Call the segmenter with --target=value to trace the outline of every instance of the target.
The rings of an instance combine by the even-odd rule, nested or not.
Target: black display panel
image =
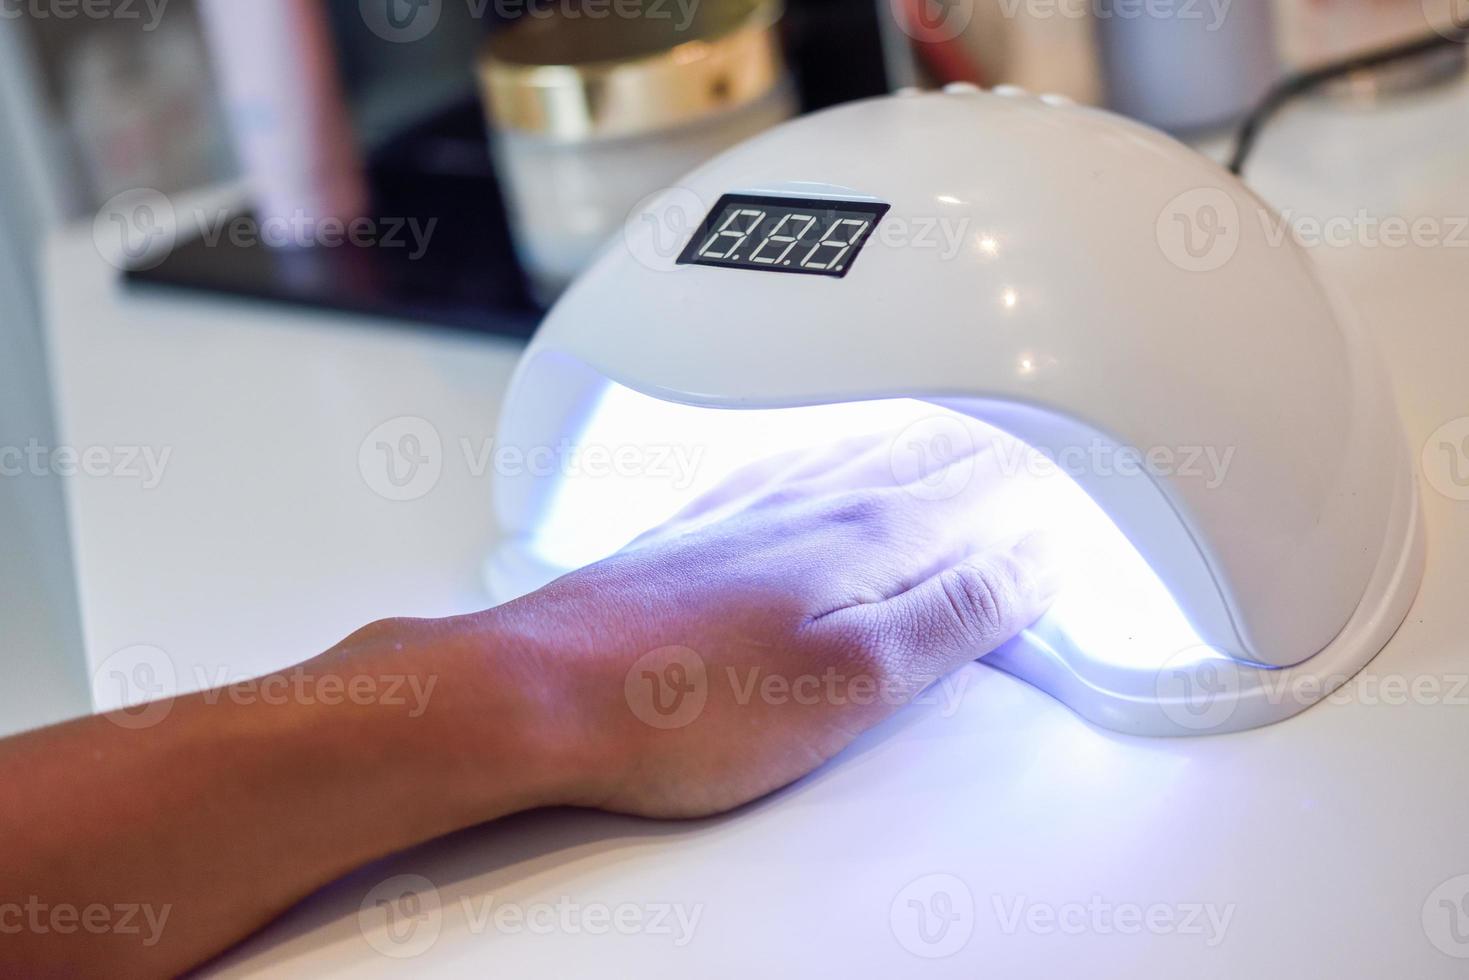
[[[773,272],[845,277],[891,205],[868,202],[741,195],[725,195],[700,225],[678,263]]]

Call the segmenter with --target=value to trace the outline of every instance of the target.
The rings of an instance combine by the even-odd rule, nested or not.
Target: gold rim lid
[[[544,136],[563,143],[636,136],[689,124],[757,101],[781,86],[786,69],[775,27],[783,11],[779,0],[729,0],[688,4],[670,0],[605,0],[575,8],[563,3],[522,18],[489,38],[480,61],[480,78],[487,105],[498,128]]]

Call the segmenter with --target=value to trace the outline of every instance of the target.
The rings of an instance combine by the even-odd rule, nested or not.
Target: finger
[[[922,479],[932,483],[942,482],[951,468],[963,465],[970,458],[994,449],[1000,436],[998,431],[984,423],[956,413],[937,412],[898,429],[889,429],[851,440],[847,445],[847,452],[833,459],[817,461],[826,464],[792,471],[787,478],[812,495],[868,488],[881,488],[909,485]]]
[[[785,488],[792,495],[814,497],[825,491],[821,488],[805,485],[810,478],[839,469],[855,457],[862,457],[881,443],[881,433],[870,433],[844,439],[830,445],[791,451],[755,461],[738,470],[712,490],[698,498],[661,525],[641,535],[630,547],[636,547],[724,519]]]
[[[936,474],[938,480],[919,479],[879,495],[887,501],[883,520],[891,527],[873,536],[863,545],[871,551],[867,572],[884,572],[884,578],[870,580],[878,599],[897,596],[967,558],[1004,546],[1040,529],[1045,515],[1028,504],[1025,481],[1012,478],[998,454],[984,450]]]
[[[964,559],[885,602],[851,607],[823,618],[822,626],[880,638],[890,647],[884,651],[884,665],[921,686],[995,650],[1044,615],[1060,588],[1059,567],[1051,539],[1043,533],[1033,533],[1017,541]]]
[[[715,487],[697,498],[667,520],[641,534],[628,546],[629,550],[639,548],[657,541],[683,533],[698,524],[708,523],[719,516],[739,509],[761,489],[777,478],[780,473],[796,464],[804,456],[804,451],[792,451],[758,460],[739,468]]]

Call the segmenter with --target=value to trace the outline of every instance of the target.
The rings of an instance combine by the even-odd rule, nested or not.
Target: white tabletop
[[[911,708],[806,781],[744,811],[718,820],[669,825],[574,812],[527,814],[395,857],[326,889],[207,971],[219,975],[608,976],[1147,976],[1460,977],[1468,964],[1469,928],[1469,678],[1462,584],[1469,579],[1469,506],[1423,483],[1431,559],[1420,599],[1393,643],[1343,694],[1282,725],[1234,736],[1148,741],[1097,731],[1024,684],[979,665],[962,672],[962,698]],[[122,293],[85,227],[56,241],[49,255],[48,314],[62,438],[71,447],[147,447],[172,454],[156,488],[122,474],[71,482],[71,514],[86,643],[93,668],[137,645],[163,651],[182,689],[266,671],[316,653],[362,623],[390,614],[436,616],[482,606],[478,567],[493,541],[489,488],[461,452],[491,436],[515,345],[197,296]],[[1459,88],[1369,111],[1317,104],[1294,112],[1266,134],[1252,181],[1272,203],[1324,218],[1369,209],[1408,217],[1469,215],[1464,169],[1469,90]],[[1380,337],[1415,451],[1443,424],[1468,415],[1469,231],[1456,247],[1327,247],[1314,250]],[[358,469],[362,441],[382,422],[406,415],[431,420],[445,445],[443,474],[429,495],[394,504],[373,491]],[[396,941],[376,900],[404,892],[402,876],[422,894],[398,904]],[[1396,685],[1427,677],[1437,693],[1404,697]],[[117,697],[104,669],[98,704]]]

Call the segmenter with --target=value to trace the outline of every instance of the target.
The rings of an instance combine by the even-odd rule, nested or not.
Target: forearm
[[[0,883],[0,975],[161,974],[188,968],[268,922],[291,904],[362,863],[430,838],[568,795],[568,775],[541,717],[545,698],[522,688],[494,645],[494,628],[456,631],[452,642],[405,644],[402,626],[363,632],[299,669],[256,683],[176,700],[158,723],[137,730],[100,716],[0,743],[0,838],[5,841]]]
[[[569,804],[664,818],[701,817],[728,810],[787,785],[832,756],[939,676],[997,648],[1042,614],[1059,587],[1043,536],[992,541],[976,526],[1003,474],[997,456],[981,454],[959,495],[938,500],[891,481],[891,446],[875,438],[856,468],[840,477],[780,460],[734,485],[750,487],[736,517],[706,526],[697,511],[623,553],[493,612],[441,622],[377,623],[267,687],[247,686],[179,700],[159,719],[94,718],[0,744],[0,976],[157,975],[187,969],[251,932],[312,891],[364,862],[444,833],[538,805]],[[131,932],[115,927],[118,909],[132,909]]]

